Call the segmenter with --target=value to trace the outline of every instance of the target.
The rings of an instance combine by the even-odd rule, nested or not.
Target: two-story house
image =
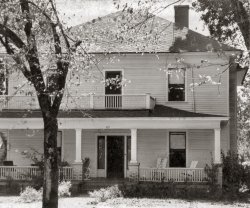
[[[139,177],[139,180],[149,181],[166,180],[185,181],[187,173],[191,173],[191,182],[204,182],[205,175],[204,168],[206,164],[221,163],[221,151],[236,150],[237,146],[236,129],[236,87],[242,83],[246,71],[233,62],[233,55],[241,52],[202,35],[189,29],[189,6],[175,6],[175,24],[158,17],[153,18],[157,25],[164,28],[156,45],[147,46],[143,54],[138,52],[138,48],[122,43],[110,44],[103,41],[97,46],[92,46],[92,52],[99,61],[98,66],[92,66],[92,72],[98,80],[111,80],[110,85],[86,79],[84,74],[77,76],[68,76],[69,82],[77,83],[68,88],[61,106],[62,110],[59,115],[58,150],[61,159],[70,163],[68,179],[81,178],[82,159],[88,157],[90,161],[90,177],[119,178]],[[7,140],[7,149],[6,161],[13,161],[16,170],[14,176],[20,178],[17,173],[24,173],[28,170],[36,171],[35,167],[30,166],[32,162],[21,154],[24,150],[28,152],[31,148],[43,153],[43,123],[35,95],[29,93],[21,74],[12,73],[8,75],[2,71],[0,77],[1,98],[0,127],[2,141]],[[112,28],[112,18],[120,12],[106,16],[91,24],[93,31],[106,27]],[[117,78],[121,78],[127,81],[119,87],[114,87],[111,82]],[[2,173],[8,167],[0,165],[0,179],[5,177]],[[2,68],[5,67],[5,54],[1,52],[2,60]],[[22,86],[22,93],[16,93],[17,86]],[[71,111],[62,111],[67,108]],[[109,61],[111,56],[113,61]]]

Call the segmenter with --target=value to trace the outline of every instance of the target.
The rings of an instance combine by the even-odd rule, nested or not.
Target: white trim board
[[[221,121],[228,121],[228,117],[212,117],[182,118],[158,118],[155,117],[151,118],[58,118],[58,128],[61,129],[116,129],[129,129],[133,128],[142,129],[211,129],[220,128]],[[44,127],[42,118],[0,118],[0,129],[43,129]]]

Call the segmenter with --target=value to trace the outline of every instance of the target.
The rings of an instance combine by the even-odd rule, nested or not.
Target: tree
[[[87,51],[86,47],[81,46],[82,41],[75,38],[70,37],[70,32],[61,21],[57,10],[55,0],[0,0],[0,42],[6,51],[12,61],[8,62],[10,65],[8,73],[16,71],[21,72],[28,82],[35,90],[41,111],[44,124],[44,171],[43,194],[43,208],[54,208],[58,207],[58,180],[57,139],[58,123],[57,118],[64,93],[67,75],[70,69],[74,69],[78,70],[78,64],[85,68],[89,68],[90,64],[95,64],[95,60]],[[114,37],[114,41],[124,41],[130,33],[126,34],[129,29],[135,35],[137,31],[136,28],[140,30],[145,21],[135,23],[132,27],[127,28],[125,22],[132,19],[133,9],[126,4],[119,7],[128,14],[125,19],[122,17],[115,22],[120,26],[120,30],[111,32],[109,35]],[[144,14],[150,19],[154,16],[148,16],[147,6],[145,10],[140,10],[139,14]],[[80,29],[80,33],[85,33],[94,36],[93,32],[87,33],[84,29]],[[149,34],[149,39],[154,39],[153,34]],[[128,42],[135,43],[133,39],[129,38]],[[140,6],[145,7],[140,0],[139,2]],[[138,47],[144,48],[140,44]],[[168,7],[168,2],[165,7]],[[140,18],[140,15],[135,18]]]
[[[205,23],[208,27],[212,37],[216,38],[220,41],[228,42],[235,47],[240,48],[243,52],[236,61],[238,61],[239,65],[243,67],[249,67],[250,63],[250,4],[249,0],[196,0],[193,4],[196,10],[202,13],[201,18]],[[250,118],[249,111],[249,98],[250,94],[249,87],[249,73],[246,78],[242,89],[240,95],[238,95],[238,148],[239,152],[249,157],[250,156],[245,153],[249,146],[249,122]]]
[[[205,23],[208,27],[212,37],[216,38],[220,41],[228,41],[235,46],[242,49],[242,50],[246,50],[245,58],[244,63],[245,65],[249,65],[250,41],[250,2],[247,0],[196,0],[193,4],[193,6],[197,11],[202,13],[201,18]]]
[[[249,160],[250,158],[250,150],[249,152],[250,146],[250,77],[249,73],[246,77],[246,81],[244,83],[243,87],[239,90],[238,101],[238,114],[237,112],[238,118],[237,117],[238,122],[238,149],[239,153]]]
[[[58,207],[58,182],[57,145],[57,134],[58,126],[57,117],[64,91],[66,78],[68,71],[72,55],[81,42],[77,41],[70,44],[69,38],[66,34],[62,23],[59,18],[54,0],[45,1],[41,0],[0,0],[0,7],[1,12],[0,21],[0,40],[9,55],[14,61],[15,69],[20,71],[34,88],[36,92],[44,123],[44,157],[45,161],[43,199],[43,207]],[[53,67],[55,76],[51,76],[54,84],[48,89],[45,83],[44,73]],[[45,45],[49,46],[50,50],[45,50],[41,48]],[[50,56],[50,63],[45,63],[44,60]],[[52,94],[54,99],[50,98]]]

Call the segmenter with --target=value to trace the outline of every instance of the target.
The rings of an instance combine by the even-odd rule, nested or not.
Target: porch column
[[[214,129],[214,163],[217,164],[221,164],[221,130],[219,127],[218,129]],[[218,169],[217,182],[220,188],[222,188],[222,167],[218,167]]]
[[[137,129],[131,129],[131,161],[129,163],[129,171],[128,176],[130,180],[135,180],[136,182],[139,178],[139,164],[137,160]]]
[[[75,129],[75,160],[73,164],[72,163],[73,171],[73,178],[76,180],[82,180],[82,168],[81,151],[81,146],[82,140],[81,142],[82,138],[81,140],[82,134],[82,129]]]
[[[218,129],[214,129],[214,163],[216,164],[220,164],[221,162],[221,138],[220,133],[221,135],[221,130],[219,127]]]
[[[130,163],[137,163],[137,129],[131,129],[131,159]]]
[[[75,156],[75,163],[80,163],[82,162],[81,157],[81,137],[82,129],[75,129],[76,135],[76,141]]]

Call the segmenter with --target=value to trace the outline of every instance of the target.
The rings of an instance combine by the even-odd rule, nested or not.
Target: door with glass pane
[[[186,133],[184,132],[170,132],[169,135],[169,144],[170,148],[169,153],[169,159],[170,167],[186,167]]]

